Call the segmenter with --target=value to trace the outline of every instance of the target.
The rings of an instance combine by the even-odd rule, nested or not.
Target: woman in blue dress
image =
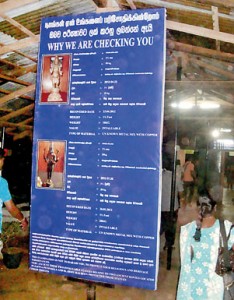
[[[224,285],[223,284],[223,278],[215,273],[215,268],[218,255],[219,242],[220,238],[220,228],[219,221],[214,215],[216,207],[216,203],[207,193],[206,195],[199,197],[200,211],[198,220],[185,225],[181,227],[180,238],[180,252],[181,268],[179,282],[177,292],[177,300],[223,300]],[[230,237],[228,243],[229,248],[234,247],[234,230],[230,230],[232,225],[231,221],[225,220],[224,222],[227,235],[230,231]]]

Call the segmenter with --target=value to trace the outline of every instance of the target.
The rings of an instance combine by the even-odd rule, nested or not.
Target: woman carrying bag
[[[207,192],[206,194],[199,196],[199,215],[198,220],[187,224],[181,227],[180,240],[180,250],[181,268],[179,282],[177,292],[177,300],[224,300],[224,284],[223,277],[219,275],[215,272],[219,252],[220,242],[220,221],[214,217],[216,203]],[[230,230],[233,224],[229,221],[225,219],[224,224],[226,232],[230,233],[228,241],[228,249],[233,248],[234,250],[234,230]]]

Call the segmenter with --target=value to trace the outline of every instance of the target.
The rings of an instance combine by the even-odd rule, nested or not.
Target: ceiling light
[[[171,103],[171,107],[175,108],[184,109],[192,109],[190,108],[194,107],[195,104],[190,101],[183,101],[178,103],[173,102],[175,103]]]
[[[216,109],[220,107],[220,106],[219,104],[212,101],[200,101],[202,102],[198,103],[198,106],[202,109]]]
[[[206,100],[199,101],[195,101],[197,102],[185,100],[178,103],[175,102],[170,104],[170,106],[174,108],[185,109],[190,109],[194,107],[199,107],[201,109],[216,109],[220,107],[221,106],[217,103],[212,101],[204,101]]]
[[[220,132],[228,133],[232,132],[232,130],[228,128],[222,128],[221,127]]]
[[[220,131],[216,129],[212,131],[212,136],[216,138],[219,136],[220,136]]]
[[[216,142],[222,145],[228,147],[226,146],[232,147],[230,146],[234,146],[234,140],[232,139],[219,139],[217,140],[216,141]]]

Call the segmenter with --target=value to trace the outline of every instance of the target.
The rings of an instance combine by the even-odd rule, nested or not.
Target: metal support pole
[[[169,239],[174,242],[175,238],[176,230],[174,230],[174,226],[176,226],[175,222],[175,217],[174,208],[175,204],[176,186],[176,170],[177,150],[176,148],[177,144],[177,122],[178,122],[177,118],[177,114],[176,112],[175,121],[175,130],[174,149],[174,159],[172,177],[171,188],[171,192],[170,211],[170,217],[171,235],[174,235]],[[167,270],[170,270],[171,268],[172,252],[173,247],[172,242],[169,245],[168,243],[167,254]]]
[[[175,205],[176,185],[176,169],[177,153],[178,133],[178,115],[179,113],[176,109],[175,116],[175,124],[174,133],[175,131],[174,140],[174,157],[172,175],[171,192],[170,213],[170,226],[175,226],[175,222],[174,209]],[[171,269],[172,252],[172,248],[173,246],[171,242],[168,246],[167,253],[167,270]],[[177,80],[179,81],[181,80],[182,70],[182,61],[181,57],[178,58],[177,73]],[[174,241],[175,239],[176,230],[172,230],[171,233],[173,235],[170,240]]]
[[[1,148],[4,148],[5,134],[5,127],[3,127],[2,130],[1,143]]]
[[[104,283],[98,282],[93,282],[86,280],[76,278],[72,277],[67,277],[67,280],[78,282],[85,283],[87,287],[86,289],[87,299],[88,300],[96,300],[96,286],[99,285],[100,285],[107,288],[114,288],[115,286],[111,284]]]
[[[87,290],[87,300],[96,300],[96,285],[92,284],[88,284],[87,288],[86,292]]]

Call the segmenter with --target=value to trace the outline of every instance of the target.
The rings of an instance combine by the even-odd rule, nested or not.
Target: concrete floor
[[[175,247],[173,251],[171,269],[167,271],[167,252],[163,250],[164,240],[163,235],[161,238],[160,263],[158,282],[158,289],[154,291],[121,286],[117,285],[113,286],[96,285],[95,297],[89,294],[90,290],[86,283],[72,280],[62,276],[48,274],[35,272],[28,270],[28,250],[24,248],[24,253],[22,261],[18,269],[7,269],[0,259],[0,299],[5,300],[53,300],[110,300],[175,300],[177,282],[179,273],[179,247],[178,243],[179,231],[178,225]],[[234,191],[229,191],[225,189],[224,192],[223,204],[218,205],[217,215],[222,216],[234,223],[234,204],[232,200],[234,197]],[[195,209],[195,204],[191,207],[186,207],[179,217],[184,218],[184,221],[188,222],[195,218],[196,214]]]

